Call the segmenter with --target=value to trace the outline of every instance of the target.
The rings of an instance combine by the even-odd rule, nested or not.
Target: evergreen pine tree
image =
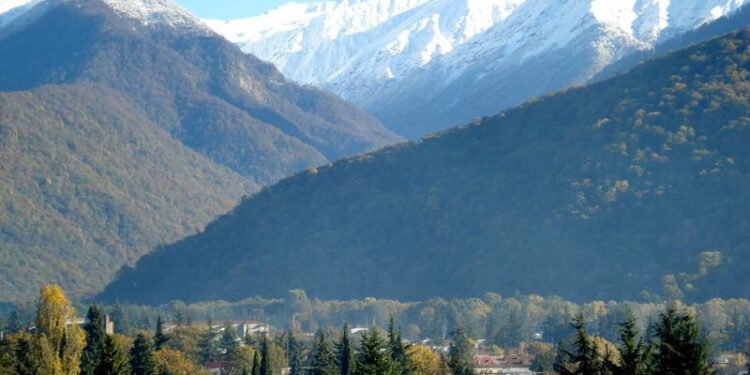
[[[349,328],[348,324],[344,324],[340,341],[337,344],[336,351],[339,368],[339,375],[353,375],[356,367],[356,360],[354,356],[354,351],[349,333]]]
[[[389,355],[387,342],[381,337],[377,327],[373,326],[373,328],[362,337],[355,374],[360,375],[395,375],[394,367]]]
[[[312,375],[335,375],[339,373],[339,369],[336,363],[336,356],[332,347],[332,345],[326,336],[324,331],[320,330],[317,333],[316,342],[313,351],[312,361],[311,365],[312,369]]]
[[[572,362],[572,344],[570,339],[558,341],[556,355],[553,362],[553,370],[556,372],[561,374],[565,372],[568,367]]]
[[[101,355],[101,359],[94,373],[96,375],[130,375],[131,372],[127,357],[111,336],[107,336],[105,340],[105,345]]]
[[[394,365],[394,371],[398,374],[403,374],[405,375],[410,373],[410,367],[409,358],[406,352],[406,348],[403,342],[400,329],[396,328],[394,319],[392,316],[389,321],[388,340],[388,347],[391,361]]]
[[[138,334],[135,339],[131,352],[131,358],[130,362],[133,375],[157,375],[156,367],[153,355],[153,347],[150,339],[143,334]]]
[[[21,333],[17,340],[13,350],[13,361],[12,366],[14,375],[37,375],[37,365],[33,355],[32,339],[27,333]]]
[[[573,345],[575,351],[572,355],[573,362],[578,366],[574,371],[566,371],[565,373],[580,375],[591,375],[598,374],[597,370],[598,366],[596,362],[597,358],[597,354],[595,344],[587,332],[587,328],[584,316],[580,314],[573,319],[572,325],[575,331]]]
[[[620,324],[620,339],[621,343],[619,347],[622,360],[621,365],[617,370],[617,375],[646,375],[647,352],[646,347],[637,326],[637,320],[630,310],[627,310],[625,321]]]
[[[81,375],[92,375],[99,365],[102,358],[107,335],[105,330],[106,320],[106,316],[104,310],[99,306],[93,305],[89,307],[86,318],[87,320],[84,330],[86,335],[86,345],[81,360]]]
[[[502,326],[496,331],[493,342],[498,345],[504,348],[511,348],[518,347],[523,339],[523,327],[524,323],[521,312],[518,307],[512,307],[509,312],[506,320]]]
[[[452,341],[449,352],[448,365],[452,375],[474,375],[473,356],[473,350],[467,334],[462,328],[458,328],[453,334]]]
[[[154,337],[154,345],[156,350],[159,350],[165,347],[166,343],[169,341],[169,337],[164,333],[164,321],[161,316],[158,316],[157,319],[156,329]]]
[[[220,342],[220,346],[224,354],[222,358],[223,362],[222,369],[222,374],[240,374],[242,367],[239,356],[240,340],[234,327],[228,324],[224,324],[223,333]]]
[[[661,315],[654,328],[655,341],[653,359],[653,372],[657,374],[684,375],[706,375],[713,374],[709,364],[709,353],[707,341],[701,337],[700,330],[697,323],[689,313],[679,310],[676,303],[670,303]]]
[[[303,344],[297,340],[294,336],[293,332],[290,330],[288,333],[287,345],[288,349],[288,359],[290,370],[290,375],[303,375]]]
[[[218,358],[219,349],[216,340],[217,332],[213,327],[213,323],[211,318],[209,317],[207,321],[207,327],[201,336],[198,344],[200,352],[200,359],[203,364],[216,361],[220,358]]]
[[[261,346],[261,358],[260,371],[260,375],[274,375],[273,367],[271,361],[271,356],[270,343],[267,337],[268,336],[264,336]]]
[[[10,315],[7,322],[5,327],[6,333],[11,334],[19,332],[23,330],[23,325],[21,321],[20,315],[18,311],[13,311]]]
[[[251,375],[261,375],[261,365],[260,354],[258,350],[257,349],[254,353],[252,369],[251,373],[253,374]]]
[[[124,309],[122,305],[118,301],[112,308],[110,316],[115,328],[117,333],[127,334],[131,331],[130,320],[127,313]]]

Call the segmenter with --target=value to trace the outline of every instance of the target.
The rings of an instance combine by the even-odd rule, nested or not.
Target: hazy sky
[[[248,17],[261,14],[280,5],[292,1],[290,0],[176,0],[181,5],[190,10],[196,15],[203,18],[230,19]],[[295,2],[311,2],[314,0],[295,0]]]

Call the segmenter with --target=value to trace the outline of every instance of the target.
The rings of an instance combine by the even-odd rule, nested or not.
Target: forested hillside
[[[188,301],[221,299],[236,300],[250,295],[277,296],[299,287],[320,298],[367,296],[409,299],[476,295],[488,290],[557,294],[571,299],[665,297],[747,296],[750,291],[747,254],[750,237],[750,157],[747,144],[750,127],[750,31],[744,30],[646,63],[624,76],[540,99],[499,115],[413,144],[393,147],[297,175],[259,193],[200,233],[142,258],[135,269],[125,269],[102,295],[101,299],[151,303],[180,299]]]
[[[62,283],[76,298],[95,292],[108,282],[119,267],[136,259],[160,244],[169,243],[202,229],[209,221],[232,208],[244,196],[297,171],[400,140],[371,117],[330,93],[290,83],[272,66],[242,52],[169,1],[48,0],[0,28],[0,200],[0,301],[14,301],[34,294],[43,283]]]

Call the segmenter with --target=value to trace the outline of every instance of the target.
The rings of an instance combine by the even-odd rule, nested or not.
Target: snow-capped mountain
[[[470,120],[475,116],[492,114],[536,96],[586,82],[611,63],[634,52],[652,49],[655,45],[736,11],[749,0],[344,0],[305,4],[291,3],[257,17],[228,21],[206,20],[207,24],[247,52],[272,62],[287,76],[300,82],[329,89],[369,110],[397,132],[412,137]]]
[[[164,25],[206,32],[211,32],[202,21],[181,7],[171,0],[100,0],[122,15],[138,21],[145,25]],[[10,25],[14,21],[29,13],[39,5],[46,6],[52,6],[69,0],[0,0],[0,28]]]

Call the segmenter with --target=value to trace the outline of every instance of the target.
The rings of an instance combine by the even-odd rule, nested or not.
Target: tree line
[[[466,329],[459,327],[449,333],[445,343],[426,345],[405,340],[401,329],[392,316],[385,331],[374,324],[362,334],[354,334],[346,322],[340,330],[328,326],[319,328],[313,336],[292,325],[290,329],[276,332],[241,335],[229,322],[216,326],[209,317],[207,323],[195,324],[183,316],[174,317],[178,324],[169,324],[159,316],[154,329],[133,329],[127,334],[107,332],[107,313],[102,306],[90,305],[83,324],[77,321],[75,309],[58,285],[42,288],[34,322],[26,327],[20,326],[0,339],[0,375],[205,375],[208,368],[219,369],[223,375],[303,375],[467,375],[475,373],[474,362],[475,346],[487,350],[495,345],[475,341]],[[689,308],[676,302],[667,304],[654,320],[645,326],[632,311],[626,311],[623,319],[617,323],[617,339],[609,340],[591,329],[591,321],[583,312],[564,318],[571,329],[553,348],[536,351],[531,370],[564,375],[708,375],[716,373],[711,361],[710,340]]]
[[[591,335],[587,329],[587,323],[583,315],[576,316],[571,324],[574,329],[573,336],[558,346],[557,353],[553,363],[542,364],[538,360],[533,369],[539,371],[553,371],[562,375],[711,375],[716,373],[712,367],[709,352],[709,342],[701,332],[699,325],[691,314],[676,303],[671,303],[660,314],[658,320],[649,327],[649,333],[640,332],[637,319],[630,313],[619,325],[619,343],[615,345],[600,337]]]

